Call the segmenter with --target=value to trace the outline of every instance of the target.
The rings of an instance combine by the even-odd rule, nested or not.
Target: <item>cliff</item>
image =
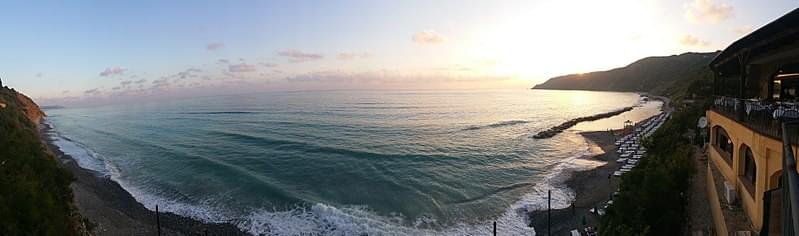
[[[719,52],[703,53],[694,53],[690,52],[678,55],[643,58],[624,67],[604,71],[600,71],[581,74],[571,74],[552,78],[541,84],[535,85],[533,89],[592,90],[603,91],[648,92],[656,94],[667,94],[671,88],[679,87],[681,83],[689,83],[696,79],[705,77],[711,73],[707,65]]]
[[[0,106],[0,235],[80,235],[91,234],[87,229],[87,225],[75,208],[73,201],[73,194],[70,185],[74,178],[70,173],[59,165],[58,161],[48,150],[43,143],[39,135],[38,124],[44,114],[32,100],[12,89],[0,87],[0,102],[6,106]]]
[[[34,101],[25,95],[21,93],[15,91],[18,99],[22,106],[22,110],[31,122],[38,126],[41,122],[41,119],[46,115]]]

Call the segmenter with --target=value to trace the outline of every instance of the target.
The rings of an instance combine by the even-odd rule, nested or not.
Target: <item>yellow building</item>
[[[708,191],[717,235],[729,235],[739,231],[748,231],[757,235],[799,235],[799,185],[795,160],[799,133],[797,129],[799,118],[799,8],[742,38],[730,45],[711,62],[710,67],[714,72],[714,91],[716,96],[710,109],[706,112],[710,137],[708,152],[708,174]],[[743,220],[735,219],[737,214],[742,216]]]

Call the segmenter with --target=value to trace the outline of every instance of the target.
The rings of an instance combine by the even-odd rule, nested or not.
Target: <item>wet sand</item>
[[[98,235],[157,235],[156,213],[147,209],[117,183],[107,177],[101,176],[94,171],[81,168],[71,156],[64,153],[54,144],[52,138],[46,134],[51,128],[45,123],[40,130],[40,136],[50,152],[56,156],[62,166],[71,172],[76,179],[71,186],[73,190],[75,203],[83,217],[88,218],[94,226],[94,232]],[[161,235],[247,235],[231,224],[213,224],[205,223],[186,217],[163,212],[158,216],[161,227]]]

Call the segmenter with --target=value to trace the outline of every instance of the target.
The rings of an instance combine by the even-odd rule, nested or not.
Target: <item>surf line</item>
[[[589,121],[593,121],[610,117],[615,116],[633,109],[633,105],[619,110],[603,113],[572,119],[561,124],[550,128],[548,130],[542,131],[534,135],[533,138],[537,139],[541,139],[550,138],[577,124],[581,122]]]

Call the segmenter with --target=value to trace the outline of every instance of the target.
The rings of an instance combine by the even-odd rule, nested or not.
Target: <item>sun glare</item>
[[[472,42],[470,57],[495,60],[495,66],[486,71],[500,75],[525,76],[533,76],[552,75],[566,72],[596,69],[597,62],[608,61],[624,61],[629,53],[624,50],[632,46],[639,41],[642,35],[648,35],[647,26],[653,6],[653,1],[587,1],[577,5],[560,1],[553,1],[529,7],[528,14],[517,16],[510,16],[500,21],[494,28],[482,29],[477,35],[483,36]]]

